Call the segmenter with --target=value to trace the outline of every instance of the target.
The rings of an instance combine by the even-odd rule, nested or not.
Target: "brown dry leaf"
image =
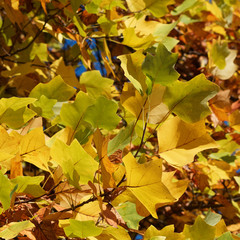
[[[106,204],[108,205],[102,204],[101,208],[101,212],[103,217],[108,224],[116,228],[119,226],[117,225],[126,226],[126,224],[120,215],[111,204]]]

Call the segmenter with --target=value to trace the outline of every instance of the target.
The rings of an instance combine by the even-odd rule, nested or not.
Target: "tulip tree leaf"
[[[138,229],[139,221],[144,218],[138,214],[136,210],[136,204],[130,202],[126,202],[122,204],[121,204],[117,210],[118,212],[127,224],[129,228],[136,229],[136,230]]]
[[[96,226],[94,221],[79,221],[74,219],[70,219],[69,221],[70,225],[64,228],[64,231],[67,236],[72,238],[75,237],[84,238],[97,236],[101,234],[103,230],[104,229]]]
[[[162,162],[159,158],[142,164],[138,164],[130,152],[129,154],[122,159],[126,168],[127,184],[128,188],[137,199],[143,204],[153,217],[157,218],[156,209],[156,204],[163,203],[161,204],[173,202],[175,199],[170,193],[166,186],[161,182],[162,174]],[[147,197],[151,195],[151,198]]]
[[[145,57],[141,50],[139,50],[134,53],[118,56],[118,60],[119,58],[121,62],[121,67],[123,68],[125,75],[138,91],[141,93],[145,91],[147,87],[145,81],[145,76],[142,71],[142,64],[145,58]]]
[[[163,101],[173,113],[177,114],[181,119],[187,122],[196,122],[202,119],[211,113],[207,103],[210,99],[216,95],[220,88],[215,84],[207,80],[203,74],[200,74],[188,82],[184,82],[176,81],[171,86],[167,86],[163,97]]]
[[[215,236],[215,230],[216,228],[207,224],[199,215],[192,226],[186,225],[185,224],[184,230],[183,232],[186,238],[197,240],[203,240],[201,239],[209,240],[213,240]]]
[[[98,168],[98,164],[82,147],[76,139],[74,139],[70,146],[61,141],[57,139],[54,143],[51,149],[51,155],[54,161],[58,163],[62,167],[64,175],[66,176],[70,184],[71,184],[79,189],[79,184],[86,184],[90,181],[92,181],[96,172]]]
[[[50,172],[48,165],[50,154],[49,148],[45,145],[45,137],[43,131],[44,130],[40,127],[41,128],[36,128],[31,131],[27,134],[22,137],[19,147],[20,147],[20,155],[24,161],[28,162],[38,167],[39,168],[44,170]]]
[[[0,170],[0,190],[1,188],[0,195],[0,201],[2,205],[4,210],[6,210],[10,207],[11,199],[10,195],[11,193],[12,185],[10,181],[7,177],[8,176],[3,175],[3,174]]]
[[[41,116],[49,119],[54,116],[54,113],[52,109],[53,107],[57,102],[57,100],[55,99],[48,99],[45,95],[41,95],[41,97],[35,102],[31,105],[31,109],[37,113],[39,115],[37,116]]]
[[[176,53],[172,53],[168,51],[166,47],[161,43],[160,42],[156,51],[156,55],[154,56],[150,54],[147,55],[143,63],[142,68],[145,75],[149,77],[153,83],[159,83],[165,86],[170,84],[176,81],[180,75],[179,74],[174,68],[174,64],[176,63],[178,56]]]
[[[68,100],[75,94],[76,90],[72,87],[65,83],[60,75],[58,75],[49,82],[47,83],[40,83],[35,87],[32,90],[29,96],[32,97],[39,99],[43,95],[47,97],[49,99],[55,99],[58,101],[66,101]]]
[[[0,123],[4,123],[10,127],[10,128],[17,129],[24,125],[27,122],[37,114],[31,110],[26,106],[36,101],[36,99],[34,98],[22,98],[12,97],[10,98],[4,98],[0,99]]]
[[[160,230],[156,229],[152,224],[146,231],[144,235],[144,240],[150,240],[155,239],[154,237],[165,237],[162,239],[167,239],[172,240],[174,239],[183,240],[185,239],[182,233],[175,233],[174,230],[174,225],[169,225],[165,227]],[[157,238],[156,239],[157,240]]]
[[[206,131],[204,121],[201,121],[193,124],[184,122],[180,118],[176,117],[163,123],[158,129],[158,134],[159,152],[160,156],[164,158],[168,163],[178,166],[183,166],[193,161],[196,154],[201,151],[207,149],[212,148],[216,148],[219,146],[215,142],[209,135]]]
[[[144,36],[140,37],[137,35],[136,34],[134,28],[126,28],[123,33],[124,40],[123,40],[122,44],[126,45],[133,48],[133,49],[137,50],[144,49],[144,50],[150,47],[152,44],[154,40],[154,38],[151,33],[147,36]]]
[[[16,237],[20,232],[24,230],[31,229],[36,226],[30,221],[23,221],[19,222],[12,222],[6,226],[4,226],[4,229],[1,229],[0,227],[0,238],[5,239],[12,239]]]
[[[19,176],[11,180],[11,182],[18,186],[16,192],[19,193],[24,193],[29,194],[35,197],[38,197],[46,193],[40,185],[40,183],[44,180],[44,176],[31,177],[29,176]]]
[[[102,77],[99,71],[93,70],[95,71],[88,71],[82,74],[80,79],[80,83],[85,85],[86,88],[89,95],[90,96],[94,98],[96,98],[100,96],[100,95],[104,95],[109,98],[111,98],[111,87],[113,84],[113,80],[110,80],[112,79]]]
[[[97,128],[102,128],[107,130],[111,130],[115,128],[118,124],[121,118],[117,116],[117,111],[118,107],[117,103],[102,96],[100,96],[96,101],[96,103],[88,108],[85,113],[84,120],[90,123],[93,127]]]
[[[77,95],[75,101],[72,103],[64,103],[61,109],[60,116],[63,124],[70,127],[77,132],[81,127],[81,125],[84,121],[83,118],[86,111],[89,106],[94,104],[95,100],[90,97],[85,93],[80,91]]]

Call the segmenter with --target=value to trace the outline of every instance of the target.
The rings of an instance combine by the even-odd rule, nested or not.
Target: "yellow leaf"
[[[150,161],[143,164],[138,164],[130,152],[129,154],[124,157],[123,161],[126,167],[127,185],[128,188],[133,194],[146,208],[150,212],[153,217],[157,218],[156,209],[157,204],[169,203],[174,201],[175,199],[171,194],[167,188],[162,182],[162,161],[159,159],[155,159]]]
[[[0,143],[0,166],[6,168],[6,170],[10,170],[11,166],[11,159],[14,157],[18,150],[19,140],[19,139],[13,136],[12,135],[12,134],[9,135],[5,129],[1,126],[0,127],[0,136],[1,134]],[[15,134],[17,134],[16,131]]]
[[[122,106],[137,118],[139,115],[139,119],[141,119],[146,120],[148,117],[148,122],[152,124],[156,124],[160,122],[162,120],[168,115],[169,111],[168,107],[162,102],[163,95],[165,90],[165,87],[160,85],[161,84],[154,84],[151,95],[148,98],[146,102],[147,95],[142,96],[134,87],[133,84],[129,83],[125,83],[124,86],[122,94],[120,98],[120,99]]]
[[[173,172],[163,172],[162,175],[162,181],[166,187],[167,187],[174,198],[178,200],[184,193],[186,190],[188,186],[189,181],[187,179],[181,180],[177,180],[173,181],[174,177],[175,171],[171,171]]]
[[[195,123],[187,123],[183,121],[178,117],[175,117],[163,123],[158,129],[158,134],[159,152],[160,156],[164,158],[167,162],[173,165],[180,167],[192,162],[194,160],[194,156],[199,152],[211,148],[216,148],[219,146],[215,142],[209,135],[206,131],[204,121],[200,121]]]
[[[233,112],[229,117],[230,126],[235,129],[235,130],[240,131],[240,114],[239,110],[237,110]]]
[[[147,36],[140,36],[136,34],[134,28],[126,28],[123,33],[124,40],[123,40],[122,44],[129,46],[135,49],[136,50],[144,49],[144,50],[150,47],[154,42],[154,38],[151,33]]]
[[[175,233],[174,230],[174,225],[169,225],[160,230],[157,230],[152,224],[146,231],[144,235],[144,240],[151,240],[153,237],[158,236],[163,236],[165,240],[184,240],[184,235],[183,237],[182,233]]]
[[[39,168],[44,170],[50,172],[49,167],[48,169],[48,164],[50,156],[50,152],[49,148],[45,145],[45,137],[42,128],[40,127],[41,128],[36,128],[28,133],[27,135],[24,135],[20,143],[20,155],[24,161],[28,162],[38,167]]]

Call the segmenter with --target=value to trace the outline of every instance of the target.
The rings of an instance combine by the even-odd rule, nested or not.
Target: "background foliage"
[[[0,238],[5,239],[129,239],[173,240],[177,239],[206,240],[239,239],[240,220],[239,193],[240,177],[239,162],[240,124],[239,99],[240,79],[238,67],[240,60],[239,54],[240,46],[240,5],[238,0],[163,0],[80,0],[0,0],[0,57],[1,61],[0,70],[0,133]]]

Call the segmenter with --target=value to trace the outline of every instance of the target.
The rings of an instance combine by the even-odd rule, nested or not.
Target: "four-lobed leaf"
[[[215,84],[206,79],[206,77],[202,74],[195,77],[188,82],[184,82],[176,81],[171,86],[167,86],[163,97],[163,102],[168,106],[169,110],[176,114],[183,120],[187,122],[195,122],[199,121],[210,114],[212,114],[208,106],[208,101],[216,95],[219,90],[219,86]]]
[[[142,66],[142,69],[145,75],[149,77],[153,83],[159,83],[166,86],[169,85],[177,80],[180,75],[174,68],[174,66],[178,58],[178,54],[169,52],[165,46],[161,43],[159,43],[158,47],[157,47],[155,55],[148,54],[145,59]]]
[[[159,152],[160,156],[164,158],[167,162],[173,165],[182,167],[187,164],[192,162],[194,160],[194,156],[199,152],[206,149],[212,148],[216,148],[219,146],[215,142],[209,135],[206,131],[204,121],[200,121],[195,123],[187,123],[182,120],[178,117],[173,118],[165,122],[159,127],[157,132],[158,136]]]
[[[127,183],[127,187],[138,200],[143,204],[153,217],[157,218],[156,209],[156,204],[166,204],[175,201],[175,198],[171,194],[167,188],[162,181],[162,162],[159,158],[142,164],[137,163],[136,159],[130,153],[123,158],[124,164],[126,168]],[[148,197],[151,196],[151,198]]]

